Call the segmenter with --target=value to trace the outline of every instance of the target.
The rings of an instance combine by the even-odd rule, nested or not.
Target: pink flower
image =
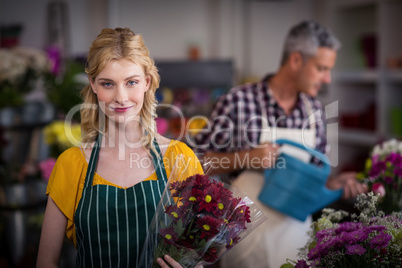
[[[166,133],[168,131],[169,125],[168,121],[166,119],[162,118],[156,118],[156,120],[157,132],[162,135]]]
[[[384,187],[382,183],[374,183],[372,186],[372,191],[376,194],[380,194],[380,196],[385,196],[386,192]]]
[[[54,158],[49,158],[39,163],[39,168],[41,172],[43,179],[47,181],[49,180],[51,173],[56,162],[56,159]]]

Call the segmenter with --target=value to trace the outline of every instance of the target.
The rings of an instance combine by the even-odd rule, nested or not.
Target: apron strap
[[[103,134],[101,133],[100,132],[96,140],[95,141],[93,151],[92,149],[90,160],[89,159],[88,169],[86,173],[85,184],[85,188],[92,186],[93,182],[93,178],[96,168],[98,161],[100,146],[102,140]]]
[[[98,161],[100,146],[103,136],[100,132],[94,144],[94,148],[93,148],[88,166],[88,169],[86,173],[85,183],[85,187],[90,187],[93,183],[93,179],[96,168]],[[155,138],[152,144],[157,151],[158,157],[153,150],[150,150],[156,174],[158,179],[166,184],[167,180],[167,176],[166,171],[163,164],[163,157],[161,153],[160,148]]]
[[[158,179],[166,184],[167,180],[167,176],[166,171],[163,164],[163,157],[161,153],[160,148],[156,140],[154,138],[153,145],[157,152],[159,156],[159,158],[152,149],[150,152],[151,153],[154,166],[156,174]]]

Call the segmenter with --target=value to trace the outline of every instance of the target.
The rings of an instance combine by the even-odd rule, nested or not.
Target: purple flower
[[[384,182],[388,184],[391,184],[392,183],[394,179],[393,178],[389,176],[385,176],[384,178]]]
[[[381,174],[385,172],[386,168],[387,168],[386,163],[385,161],[379,161],[376,163],[375,164],[373,160],[373,164],[371,170],[369,172],[369,176],[372,177],[376,177]]]
[[[386,230],[386,227],[382,225],[373,225],[365,227],[365,231],[369,233],[370,233],[374,231],[382,232]]]
[[[339,247],[340,246],[342,246],[347,242],[341,238],[343,237],[335,236],[325,240],[319,241],[320,245],[319,243],[320,254],[323,255],[330,251]]]
[[[299,260],[295,266],[295,268],[308,268],[309,266],[305,260]]]
[[[338,252],[340,249],[345,243],[345,242],[341,237],[335,236],[333,237],[327,237],[327,239],[325,239],[318,241],[316,246],[310,250],[307,256],[309,260],[314,260],[319,259],[323,256],[327,255],[329,251],[330,252]]]
[[[401,167],[402,167],[402,155],[398,153],[394,152],[390,153],[386,158],[386,162],[387,161],[391,162],[394,166]]]
[[[368,233],[361,229],[347,233],[342,233],[342,237],[344,241],[348,244],[355,243],[363,241],[368,238]]]
[[[47,51],[48,58],[51,64],[51,71],[54,75],[58,75],[60,73],[61,61],[61,53],[60,49],[55,46],[51,46],[46,49]]]
[[[324,252],[320,252],[322,251],[320,245],[317,245],[317,246],[311,249],[310,250],[307,255],[308,259],[311,260],[319,258],[322,254]]]
[[[402,177],[402,167],[395,167],[394,172],[395,175],[399,177]]]
[[[310,261],[311,267],[315,267],[320,265],[321,259],[319,258],[315,259]]]
[[[317,240],[320,241],[326,238],[334,236],[335,234],[333,229],[324,229],[322,230],[317,232],[316,235]]]
[[[360,245],[356,244],[352,245],[346,245],[346,254],[349,255],[363,255],[366,251],[366,249]]]
[[[371,249],[372,248],[380,249],[387,246],[389,241],[392,239],[392,236],[386,233],[382,232],[373,238],[370,242]]]
[[[342,222],[344,223],[340,223],[338,228],[334,231],[338,234],[344,232],[349,232],[354,231],[360,229],[362,224],[359,222]]]

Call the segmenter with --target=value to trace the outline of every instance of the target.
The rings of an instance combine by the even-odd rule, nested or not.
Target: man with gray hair
[[[207,129],[203,129],[196,137],[196,151],[201,154],[203,161],[210,162],[212,167],[212,174],[228,173],[232,175],[234,184],[243,190],[258,203],[258,196],[263,184],[260,170],[273,168],[279,163],[278,148],[275,144],[276,138],[293,138],[306,144],[324,154],[328,152],[325,115],[322,105],[316,97],[322,86],[331,82],[331,71],[335,64],[337,52],[341,45],[328,29],[313,21],[304,21],[291,28],[285,41],[280,67],[276,73],[268,75],[259,82],[234,87],[218,100],[212,113]],[[287,258],[297,260],[297,249],[303,247],[307,241],[307,235],[311,222],[311,215],[303,222],[281,213],[265,205],[261,205],[268,220],[227,253],[220,262],[220,267],[231,267],[276,268],[285,263]],[[327,178],[326,186],[331,189],[343,189],[343,198],[352,198],[368,190],[365,186],[357,182],[354,171]],[[312,156],[307,162],[313,164],[320,165],[320,160]]]
[[[303,21],[303,22],[291,28],[285,41],[284,48],[281,60],[281,65],[284,65],[290,56],[292,52],[299,51],[302,55],[305,60],[316,55],[317,51],[320,47],[327,48],[337,51],[341,48],[341,44],[337,38],[332,35],[330,31],[319,24],[313,21]]]

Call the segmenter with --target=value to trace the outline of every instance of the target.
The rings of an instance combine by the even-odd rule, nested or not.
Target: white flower
[[[49,70],[50,64],[50,63],[46,54],[44,51],[39,50],[31,48],[23,47],[18,47],[14,49],[14,51],[15,55],[20,56],[26,59],[27,61],[28,67],[33,69],[34,70],[38,73],[45,72],[43,71]]]
[[[28,65],[27,60],[24,58],[20,56],[14,54],[11,50],[7,49],[0,49],[0,82],[7,81],[11,82],[9,83],[14,83],[19,78],[23,75],[24,75],[27,69]]]
[[[377,155],[381,157],[381,156],[385,156],[390,154],[391,153],[395,152],[398,153],[402,153],[402,142],[399,141],[395,139],[391,139],[379,144],[375,145],[371,154],[371,156],[373,156]]]
[[[29,68],[35,71],[35,76],[49,69],[49,61],[45,52],[35,49],[31,48],[19,47],[16,48],[8,49],[0,49],[0,82],[7,81],[13,84],[23,77]]]

